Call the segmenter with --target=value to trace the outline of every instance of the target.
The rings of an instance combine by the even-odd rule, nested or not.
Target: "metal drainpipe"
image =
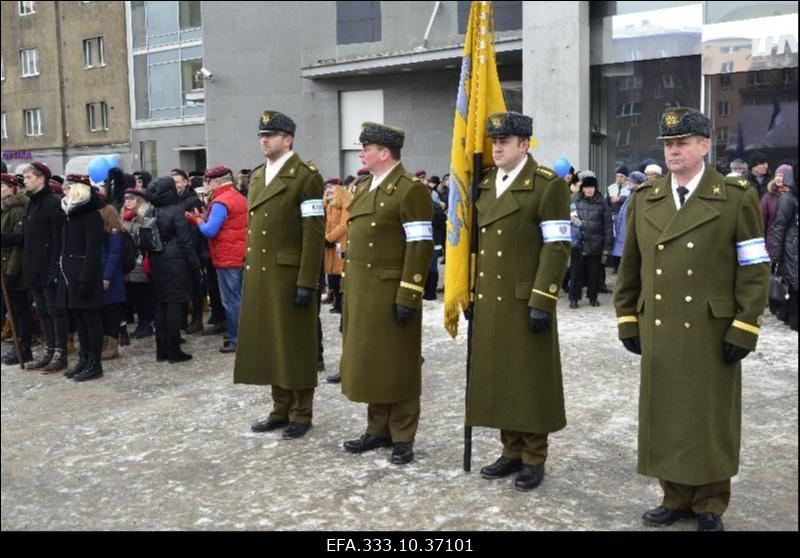
[[[440,9],[441,5],[441,1],[436,1],[435,5],[427,26],[422,43],[422,48],[428,48],[428,38],[430,34],[434,21]]]

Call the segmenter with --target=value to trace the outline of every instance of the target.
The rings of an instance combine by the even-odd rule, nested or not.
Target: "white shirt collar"
[[[289,158],[294,154],[292,150],[290,150],[273,163],[268,158],[265,167],[265,186],[269,184],[275,177]]]
[[[683,185],[688,191],[685,198],[684,203],[689,199],[697,187],[704,173],[705,167],[704,162],[700,170],[687,184]],[[680,185],[677,180],[674,174],[671,174],[671,184],[674,201],[677,209],[681,208],[679,196],[677,189]]]
[[[400,163],[399,161],[379,177],[373,174],[373,178],[370,187],[370,191],[371,191],[378,187],[386,178]]]
[[[515,180],[527,162],[528,158],[527,154],[518,165],[511,171],[507,173],[501,168],[497,169],[495,184],[498,197],[507,190],[507,189]],[[504,181],[502,177],[507,175],[507,177]]]

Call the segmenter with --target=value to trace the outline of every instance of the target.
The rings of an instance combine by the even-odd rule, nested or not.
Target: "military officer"
[[[413,445],[420,415],[421,371],[421,305],[427,271],[433,254],[431,199],[427,187],[415,177],[408,175],[400,161],[405,132],[396,128],[365,121],[359,139],[362,144],[361,160],[370,173],[360,180],[349,210],[348,242],[343,280],[344,299],[343,320],[343,350],[340,367],[342,392],[352,401],[367,402],[367,431],[360,438],[344,442],[344,449],[355,454],[392,445],[391,463],[404,464],[413,460]]]
[[[547,454],[548,433],[560,430],[566,425],[558,335],[555,309],[570,250],[569,188],[553,171],[538,164],[528,153],[533,119],[520,113],[508,112],[489,115],[486,132],[492,138],[495,167],[481,180],[477,203],[479,245],[471,363],[467,397],[467,421],[469,425],[501,429],[502,455],[494,463],[480,469],[484,479],[500,479],[518,471],[513,488],[522,491],[532,490],[542,482]]]
[[[665,177],[641,185],[628,206],[626,239],[619,271],[615,302],[620,339],[629,351],[642,355],[639,412],[638,473],[659,479],[664,495],[662,504],[642,515],[645,525],[664,526],[698,514],[698,531],[723,530],[722,516],[730,499],[730,478],[738,472],[740,443],[741,395],[741,359],[755,348],[768,292],[769,260],[765,247],[758,196],[745,179],[734,177],[727,179],[703,162],[709,150],[710,121],[696,109],[677,107],[668,109],[659,120],[660,139],[664,141],[664,156],[669,171]]]
[[[311,163],[304,162],[292,151],[296,125],[288,116],[276,111],[265,111],[259,122],[260,146],[267,160],[253,171],[250,178],[248,198],[248,230],[238,342],[233,382],[272,386],[273,408],[267,419],[252,424],[252,430],[260,432],[283,428],[283,438],[300,438],[311,428],[313,395],[317,382],[316,366],[318,341],[317,320],[318,298],[314,292],[317,288],[324,246],[323,178]]]

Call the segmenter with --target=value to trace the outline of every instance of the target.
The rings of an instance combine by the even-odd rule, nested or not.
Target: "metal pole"
[[[474,288],[476,277],[477,256],[478,248],[478,221],[475,203],[478,197],[482,166],[482,153],[474,153],[473,158],[473,175],[470,200],[472,207],[470,238],[470,302],[469,309],[470,319],[468,323],[465,403],[465,407],[468,403],[473,337],[473,325],[475,317],[475,305]],[[463,467],[465,472],[471,472],[472,436],[472,427],[465,423],[464,432],[464,444]]]

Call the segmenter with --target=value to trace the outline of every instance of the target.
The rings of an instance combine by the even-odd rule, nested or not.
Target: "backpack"
[[[142,252],[153,253],[158,253],[164,251],[164,246],[160,236],[157,221],[157,213],[154,206],[144,217],[139,229],[139,248]]]
[[[122,240],[121,263],[123,275],[127,275],[134,270],[137,261],[138,255],[138,248],[134,239],[131,233],[124,229],[120,230],[122,236]]]

